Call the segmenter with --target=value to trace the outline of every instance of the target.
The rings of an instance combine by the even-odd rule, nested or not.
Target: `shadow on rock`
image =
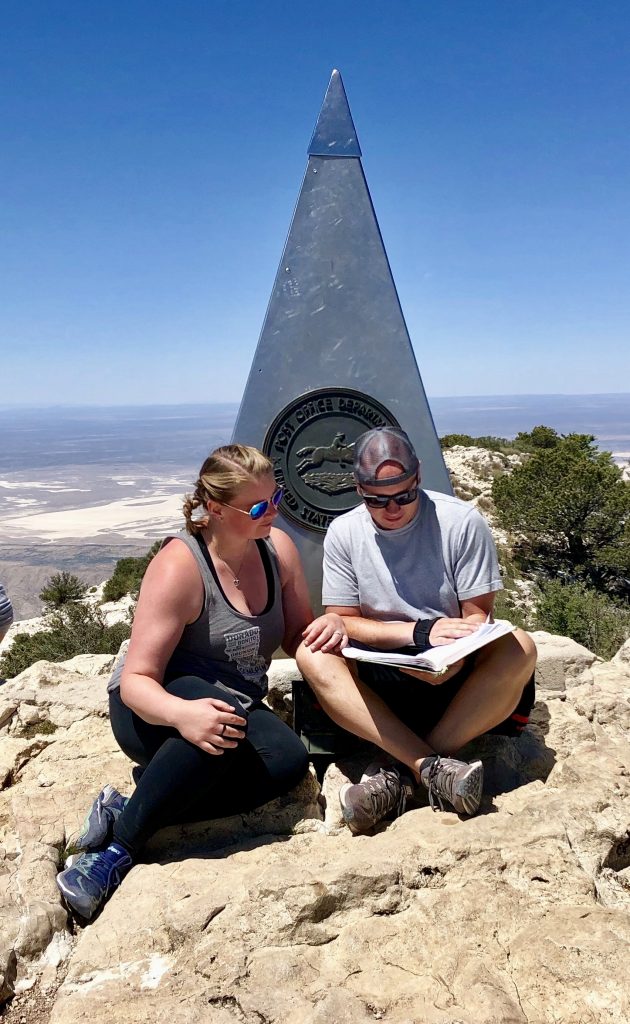
[[[217,858],[242,850],[284,841],[293,835],[318,831],[323,828],[323,814],[320,797],[320,787],[312,768],[293,790],[256,809],[225,817],[193,823],[176,824],[160,830],[150,839],[145,848],[143,860],[154,860],[165,863],[191,857],[204,858]]]
[[[538,701],[533,710],[530,723],[519,737],[514,738],[488,734],[473,741],[460,752],[463,760],[482,759],[484,766],[484,795],[495,796],[515,790],[536,780],[546,781],[556,762],[556,751],[545,744],[545,737],[549,730],[550,715],[546,705]]]
[[[484,765],[484,797],[489,798],[515,790],[536,780],[546,781],[556,762],[556,751],[546,744],[545,737],[549,731],[550,715],[547,705],[538,701],[532,711],[530,723],[519,737],[510,737],[488,734],[474,740],[461,750],[458,756],[467,761],[481,759]],[[327,783],[323,787],[324,805],[337,795],[337,791],[343,780],[358,783],[368,764],[383,753],[376,748],[368,744],[364,744],[349,756],[338,757],[327,773]],[[483,799],[481,813],[492,813],[495,809],[490,800]],[[424,805],[423,794],[419,789],[417,802],[413,801],[413,806]]]
[[[242,825],[235,828],[231,838],[223,836],[219,839],[212,835],[211,822],[170,827],[159,831],[147,846],[138,863],[158,863],[162,865],[181,862],[189,859],[202,860],[220,860],[238,853],[275,845],[286,842],[292,838],[291,834],[280,835],[274,834],[251,835],[244,832]]]

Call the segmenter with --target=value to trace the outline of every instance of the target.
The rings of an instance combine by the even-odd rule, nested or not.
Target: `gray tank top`
[[[270,540],[256,541],[266,574],[268,595],[266,607],[259,615],[249,616],[235,609],[224,594],[204,542],[183,531],[175,536],[188,546],[196,561],[204,586],[204,601],[200,616],[186,627],[166,667],[164,683],[185,675],[197,675],[234,694],[245,708],[261,700],[267,693],[267,671],[273,654],[281,644],[284,633],[284,620],[277,554]],[[116,665],[108,686],[108,693],[119,687],[124,661],[122,657]]]

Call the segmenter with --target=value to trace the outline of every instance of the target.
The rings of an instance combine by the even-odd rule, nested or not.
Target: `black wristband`
[[[443,616],[439,616],[429,619],[418,619],[414,627],[413,634],[413,642],[420,652],[424,652],[432,646],[429,640],[429,635],[432,628],[435,623],[440,620]]]

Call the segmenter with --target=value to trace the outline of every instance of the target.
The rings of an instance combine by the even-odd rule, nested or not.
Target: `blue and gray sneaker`
[[[104,788],[94,802],[86,817],[79,835],[68,844],[68,848],[74,852],[86,852],[101,849],[107,844],[111,837],[114,824],[117,820],[129,799],[123,796],[112,786],[108,784]]]
[[[120,884],[124,876],[133,864],[132,858],[125,848],[114,842],[101,852],[83,854],[73,866],[59,873],[57,877],[57,884],[68,906],[84,919],[89,920]]]

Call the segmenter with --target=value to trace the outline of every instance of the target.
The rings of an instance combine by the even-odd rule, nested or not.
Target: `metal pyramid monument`
[[[352,479],[352,448],[357,436],[374,425],[395,424],[408,431],[422,462],[422,486],[451,494],[451,487],[362,168],[360,147],[340,74],[334,70],[309,147],[307,167],[234,430],[233,440],[262,447],[274,461],[275,474],[286,490],[277,524],[290,533],[300,548],[316,604],[321,573],[321,540],[332,518],[359,502]]]

